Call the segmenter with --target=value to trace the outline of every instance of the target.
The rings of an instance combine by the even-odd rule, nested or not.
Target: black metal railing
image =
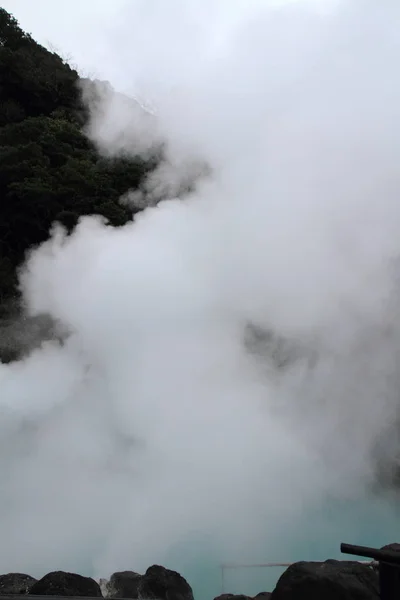
[[[385,550],[368,547],[341,543],[341,552],[345,554],[370,558],[379,563],[379,576],[380,596],[381,600],[399,600],[400,596],[400,552],[392,550]]]

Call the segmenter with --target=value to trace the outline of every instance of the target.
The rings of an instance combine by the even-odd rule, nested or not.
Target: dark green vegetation
[[[81,215],[94,214],[103,215],[113,226],[120,226],[132,219],[132,211],[120,205],[118,199],[126,191],[137,188],[154,164],[122,157],[116,160],[101,158],[92,144],[82,132],[87,116],[80,98],[78,74],[55,53],[49,51],[34,41],[31,36],[23,32],[13,17],[0,7],[0,304],[6,303],[16,296],[16,270],[23,260],[27,249],[47,239],[52,223],[61,222],[70,232]]]

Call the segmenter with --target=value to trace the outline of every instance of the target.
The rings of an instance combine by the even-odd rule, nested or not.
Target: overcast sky
[[[154,12],[164,14],[157,24],[164,29],[163,36],[170,30],[172,43],[176,43],[176,26],[179,30],[180,42],[184,43],[184,28],[180,29],[176,21],[189,14],[192,22],[201,27],[207,20],[207,27],[224,28],[234,21],[238,22],[251,7],[258,6],[263,8],[267,5],[294,2],[295,0],[196,0],[174,0],[162,2],[158,0],[72,0],[66,2],[51,0],[0,0],[1,5],[15,16],[23,29],[31,34],[35,40],[58,53],[80,72],[82,76],[96,77],[109,80],[122,91],[127,91],[126,73],[127,69],[126,61],[132,61],[132,57],[127,58],[127,48],[131,48],[132,37],[140,38],[141,45],[156,47],[157,32],[154,28]],[[326,6],[333,0],[302,0]]]
[[[15,16],[23,29],[31,34],[40,43],[55,50],[70,62],[78,66],[81,74],[116,79],[115,72],[115,66],[107,62],[109,31],[108,24],[115,23],[122,8],[126,4],[126,0],[71,0],[65,2],[50,0],[2,0],[1,5]]]

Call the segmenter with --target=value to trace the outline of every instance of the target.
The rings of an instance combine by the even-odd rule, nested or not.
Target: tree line
[[[0,7],[0,305],[17,296],[16,277],[18,266],[23,262],[26,250],[47,239],[52,223],[59,222],[71,232],[81,215],[95,214],[102,215],[114,226],[121,226],[133,218],[135,212],[119,204],[119,198],[129,189],[137,189],[157,163],[155,158],[147,161],[125,157],[114,159],[101,157],[83,131],[88,115],[82,103],[79,88],[79,75],[57,53],[47,50],[21,29],[16,19],[4,9]]]

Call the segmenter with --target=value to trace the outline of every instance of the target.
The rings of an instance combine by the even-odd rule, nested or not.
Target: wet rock
[[[55,571],[49,573],[31,586],[28,593],[31,595],[81,596],[92,597],[100,597],[102,596],[99,584],[91,578],[82,576],[77,574],[60,571]]]
[[[0,595],[11,595],[15,594],[19,595],[26,594],[31,587],[37,580],[29,575],[20,573],[10,573],[8,574],[0,575]]]
[[[271,595],[271,600],[380,600],[378,573],[372,567],[352,561],[343,561],[329,560],[325,562],[298,562],[293,564],[283,573]]]

